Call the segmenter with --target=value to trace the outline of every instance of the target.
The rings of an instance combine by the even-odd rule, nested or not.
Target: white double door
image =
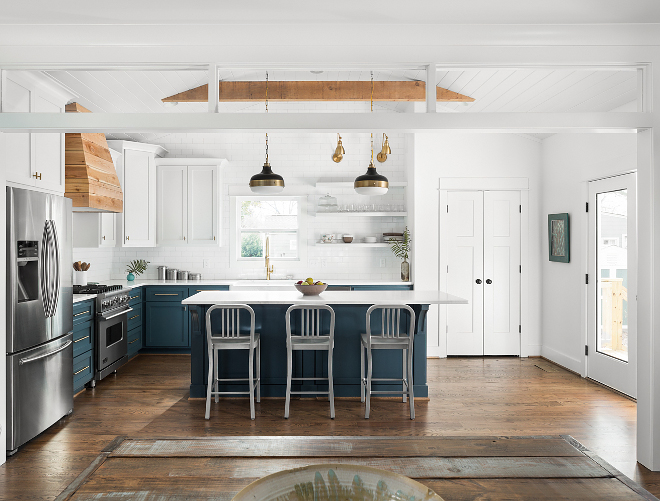
[[[521,225],[521,196],[519,191],[463,191],[447,193],[447,202],[441,222],[445,254],[446,289],[448,293],[468,299],[468,304],[447,306],[446,321],[447,343],[447,354],[469,356],[496,355],[520,355]]]

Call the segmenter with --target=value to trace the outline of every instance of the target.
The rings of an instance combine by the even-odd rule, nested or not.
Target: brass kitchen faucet
[[[268,235],[266,239],[265,252],[265,264],[267,276],[267,280],[270,280],[272,274],[274,270],[273,265],[270,265],[269,252],[269,238]]]

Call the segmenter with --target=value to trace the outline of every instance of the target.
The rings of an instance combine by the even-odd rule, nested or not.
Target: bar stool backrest
[[[376,305],[371,306],[367,311],[366,318],[366,326],[367,334],[374,337],[391,338],[395,338],[408,337],[412,339],[414,335],[415,319],[415,314],[413,309],[407,305]],[[380,335],[374,335],[371,328],[371,313],[377,310],[381,310],[381,330]],[[408,332],[406,332],[406,318],[405,312],[409,312]]]
[[[287,338],[290,339],[292,335],[291,322],[291,313],[299,309],[301,313],[301,327],[300,332],[296,335],[307,337],[329,336],[331,342],[334,338],[335,312],[329,305],[316,305],[312,306],[302,305],[294,305],[289,307],[286,313],[286,326]],[[323,323],[321,318],[321,314],[324,310],[330,313],[330,322],[328,332],[323,333]]]
[[[219,304],[211,307],[207,310],[206,317],[206,325],[207,341],[210,345],[212,338],[230,339],[240,337],[240,316],[241,310],[245,310],[249,313],[250,321],[250,341],[254,343],[255,331],[255,312],[248,304],[237,304],[227,305]],[[218,311],[215,316],[216,320],[219,318],[220,322],[219,329],[217,323],[212,325],[212,312]],[[211,328],[216,326],[216,330]]]

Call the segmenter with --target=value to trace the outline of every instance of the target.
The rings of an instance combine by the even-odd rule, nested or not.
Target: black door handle
[[[480,279],[476,279],[476,283],[479,284],[483,283],[482,282],[482,280]]]
[[[492,280],[490,279],[486,279],[486,284],[492,284]]]

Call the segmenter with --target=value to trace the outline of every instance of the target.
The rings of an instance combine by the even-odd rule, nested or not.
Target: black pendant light
[[[373,162],[374,151],[373,146],[373,133],[371,133],[371,160],[366,173],[356,178],[354,182],[354,188],[357,193],[363,195],[383,195],[387,193],[389,185],[388,180],[386,177],[378,173]],[[373,114],[373,91],[374,87],[373,80],[373,72],[371,72],[371,111]]]
[[[265,162],[261,172],[252,176],[249,184],[250,188],[253,193],[269,195],[279,193],[284,189],[284,180],[281,176],[273,172],[269,163],[268,152],[268,135],[266,132],[265,139]],[[266,73],[266,99],[265,103],[266,107],[266,113],[268,113],[268,73]]]

